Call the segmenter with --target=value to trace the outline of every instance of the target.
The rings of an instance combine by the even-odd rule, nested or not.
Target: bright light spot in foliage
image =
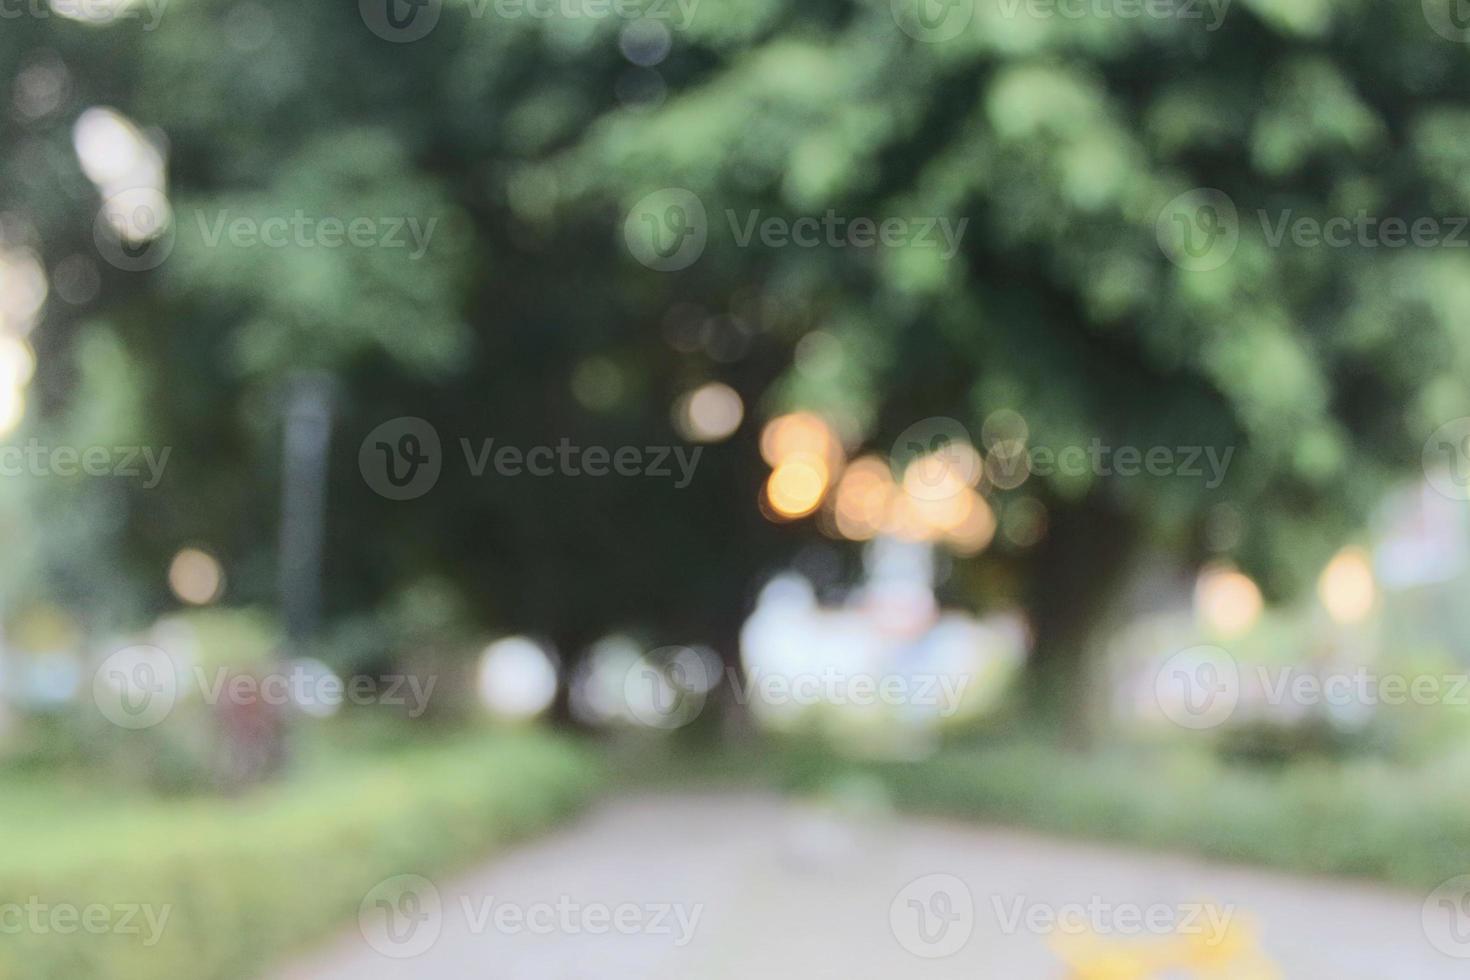
[[[1197,611],[1206,623],[1219,634],[1228,637],[1243,634],[1255,625],[1263,610],[1263,599],[1259,589],[1252,579],[1240,572],[1226,567],[1211,567],[1202,571],[1196,584],[1195,599]]]
[[[145,243],[164,235],[173,223],[172,208],[164,194],[151,188],[131,188],[110,196],[104,205],[102,216],[112,234],[121,241],[133,244]]]
[[[480,699],[493,715],[510,720],[523,720],[533,718],[545,712],[553,703],[558,687],[557,667],[542,646],[527,638],[517,636],[496,641],[488,646],[481,657],[478,676],[478,691]]]
[[[983,463],[974,447],[966,443],[951,442],[941,449],[914,458],[905,468],[903,482],[905,491],[917,498],[931,500],[948,499],[962,494],[965,489],[977,485],[983,470]]]
[[[819,507],[826,493],[830,480],[830,473],[826,464],[821,458],[807,454],[797,454],[785,458],[773,471],[766,485],[766,498],[777,518],[792,520],[811,514]]]
[[[744,406],[740,395],[731,387],[722,383],[712,382],[698,388],[679,399],[675,406],[674,423],[685,439],[696,442],[717,442],[729,438],[738,428],[744,416]]]
[[[141,0],[94,0],[85,3],[69,2],[49,3],[49,9],[57,15],[64,18],[93,25],[104,25],[128,15],[130,10],[138,5]]]
[[[761,456],[774,468],[763,491],[762,501],[766,515],[776,521],[793,520],[810,515],[820,507],[845,459],[845,454],[837,437],[826,421],[812,413],[801,412],[780,416],[770,421],[761,434]]]
[[[969,444],[950,442],[940,449],[914,458],[905,467],[900,485],[890,498],[879,528],[885,533],[904,540],[943,543],[962,556],[976,555],[992,542],[996,529],[996,519],[988,502],[974,488],[983,470],[978,452]]]
[[[586,723],[599,725],[625,719],[627,709],[624,690],[626,676],[640,661],[642,651],[637,643],[626,636],[616,635],[606,637],[594,644],[576,668],[570,682],[570,705],[574,716]]]
[[[34,352],[25,341],[18,338],[0,336],[0,386],[8,385],[20,387],[29,383],[33,376],[36,364]]]
[[[699,717],[706,704],[707,696],[722,679],[723,665],[718,656],[708,649],[671,646],[657,649],[641,655],[624,676],[622,688],[624,714],[636,723],[651,729],[672,730],[684,727]]]
[[[761,455],[773,468],[762,495],[763,511],[773,521],[787,521],[809,516],[826,502],[821,524],[825,533],[854,541],[867,541],[884,535],[912,542],[942,543],[959,555],[971,556],[985,549],[995,537],[997,522],[992,508],[977,489],[985,469],[979,452],[968,442],[950,438],[904,463],[901,479],[896,480],[888,462],[870,454],[846,464],[843,446],[830,425],[816,414],[801,412],[776,417],[767,424],[761,436]]]
[[[1375,582],[1369,558],[1365,550],[1358,547],[1347,547],[1338,552],[1323,570],[1318,583],[1318,594],[1332,618],[1340,624],[1353,624],[1363,621],[1373,609],[1376,593]]]
[[[161,191],[164,187],[164,169],[162,156],[131,120],[112,109],[95,107],[84,110],[73,127],[73,144],[84,173],[102,192],[105,198],[128,189],[145,188]]]
[[[837,531],[849,540],[862,541],[872,539],[884,528],[892,501],[897,489],[888,465],[879,458],[870,456],[855,460],[844,472],[835,495],[834,514]]]
[[[801,412],[777,417],[768,423],[762,433],[761,452],[763,459],[775,468],[788,458],[799,454],[813,457],[830,463],[841,456],[841,448],[830,426],[816,414]]]
[[[0,252],[0,331],[12,337],[23,337],[33,330],[49,291],[48,281],[38,258],[28,248]]]
[[[168,574],[169,587],[180,601],[193,605],[207,605],[217,600],[223,591],[224,583],[223,569],[213,556],[197,548],[187,548],[178,552],[172,560]]]
[[[14,432],[24,417],[26,400],[24,391],[19,385],[0,383],[0,437],[4,437]]]
[[[128,246],[143,244],[162,237],[173,227],[173,213],[167,197],[166,164],[164,155],[131,120],[111,108],[92,107],[83,112],[73,127],[73,145],[82,169],[103,197],[94,232],[106,232],[102,241]],[[161,257],[151,264],[125,251],[109,260],[136,269],[151,268]]]
[[[993,540],[996,529],[996,521],[993,510],[983,497],[971,491],[971,505],[961,520],[952,527],[946,529],[944,540],[952,550],[963,556],[972,556],[984,550]]]

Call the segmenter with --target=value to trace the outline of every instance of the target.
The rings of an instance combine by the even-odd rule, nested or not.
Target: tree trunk
[[[1099,674],[1095,669],[1097,647],[1125,589],[1140,543],[1138,525],[1102,492],[1096,490],[1078,504],[1054,508],[1045,541],[1036,553],[1027,605],[1034,632],[1033,648],[1023,673],[1021,702],[1026,727],[1075,747],[1084,747],[1093,736],[1104,693],[1098,689]]]

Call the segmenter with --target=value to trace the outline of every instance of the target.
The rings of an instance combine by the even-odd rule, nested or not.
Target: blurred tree
[[[38,501],[59,537],[39,563],[83,596],[132,569],[143,609],[163,604],[162,571],[173,548],[202,540],[226,559],[237,596],[271,594],[281,386],[303,367],[331,371],[343,395],[329,494],[328,613],[386,610],[404,589],[430,577],[450,582],[471,622],[551,633],[566,651],[629,619],[664,625],[671,640],[714,639],[727,655],[752,580],[800,537],[765,525],[754,506],[762,474],[752,425],[706,453],[686,490],[653,479],[475,479],[459,444],[674,444],[668,406],[697,382],[720,377],[743,393],[750,416],[796,404],[832,412],[880,450],[918,418],[952,415],[976,433],[1001,408],[1021,413],[1033,447],[1207,447],[1235,453],[1219,487],[1188,475],[1040,474],[998,498],[1033,496],[1048,508],[1048,535],[1033,549],[1000,543],[976,561],[986,582],[1008,581],[1033,614],[1032,708],[1045,719],[1072,713],[1085,678],[1080,659],[1130,559],[1144,543],[1238,560],[1275,596],[1300,586],[1443,421],[1468,413],[1470,259],[1455,248],[1303,248],[1271,241],[1278,215],[1454,215],[1470,208],[1464,92],[1470,69],[1444,0],[1402,6],[1258,0],[1171,17],[1061,16],[1028,3],[950,4],[963,29],[943,40],[901,3],[761,0],[695,5],[673,33],[614,17],[504,16],[505,5],[447,1],[431,33],[409,44],[375,36],[353,6],[197,0],[167,6],[151,32],[143,16],[96,28],[53,16],[9,19],[0,46],[8,92],[3,229],[7,246],[35,248],[51,278],[27,433],[63,439],[134,437],[175,447],[167,478],[157,491],[88,480]],[[165,150],[176,221],[172,255],[152,272],[127,272],[100,261],[91,236],[99,199],[70,145],[81,112],[113,105]],[[734,232],[756,208],[764,215],[969,218],[957,256],[931,248],[742,248]],[[209,241],[221,216],[288,217],[296,213],[438,219],[422,260],[392,249],[244,248]],[[444,440],[444,473],[432,494],[404,503],[375,496],[357,471],[357,447],[378,424],[401,415],[428,418]],[[674,273],[644,268],[623,247],[623,220],[637,200],[666,186],[692,190],[707,211],[709,242],[698,262]],[[1191,261],[1176,235],[1208,229],[1193,188],[1218,188],[1237,211],[1227,262]],[[790,372],[793,346],[818,327],[843,345],[839,371]]]
[[[732,656],[747,591],[783,541],[753,507],[762,475],[751,427],[693,457],[669,418],[678,396],[715,377],[755,400],[786,363],[782,343],[743,326],[735,288],[677,313],[709,342],[692,355],[668,346],[663,297],[609,254],[609,212],[554,230],[533,226],[511,206],[510,169],[570,143],[610,104],[624,57],[586,22],[570,31],[523,19],[498,32],[467,18],[418,45],[394,46],[371,34],[355,11],[208,2],[167,9],[153,33],[128,20],[97,28],[52,17],[19,21],[0,43],[10,80],[36,75],[54,95],[33,115],[16,106],[6,242],[39,252],[54,282],[44,321],[32,338],[40,364],[28,422],[12,441],[172,447],[164,483],[147,491],[135,481],[59,480],[13,504],[14,514],[42,514],[59,547],[45,548],[17,582],[76,601],[137,586],[96,605],[106,624],[171,607],[164,573],[176,548],[197,543],[221,557],[230,573],[229,601],[273,601],[281,428],[288,387],[304,369],[331,372],[340,401],[328,495],[327,610],[341,625],[329,649],[361,666],[379,663],[399,643],[426,643],[425,620],[444,636],[490,629],[541,632],[572,656],[609,628],[644,626],[658,642],[708,642]],[[167,154],[173,231],[151,246],[166,255],[154,269],[116,269],[92,240],[100,198],[72,151],[78,118],[95,105],[117,109]],[[359,470],[359,449],[376,426],[402,416],[427,418],[441,438],[443,474],[431,493],[403,502],[378,496]],[[635,447],[668,475],[504,477],[474,471],[492,446]],[[282,248],[232,243],[231,221],[293,220],[297,214],[415,221],[395,232],[409,248],[324,248],[291,238]],[[547,84],[571,63],[605,80],[590,93]],[[72,288],[64,273],[80,268],[96,288]],[[698,462],[690,475],[664,447]],[[89,507],[113,518],[76,518]],[[408,609],[427,594],[432,609]]]

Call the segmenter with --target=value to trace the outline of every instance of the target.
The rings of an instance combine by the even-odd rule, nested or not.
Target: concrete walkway
[[[1328,879],[1306,879],[1046,838],[1022,832],[916,819],[856,820],[767,796],[682,795],[626,799],[605,804],[577,824],[461,876],[428,883],[405,878],[367,896],[360,927],[276,975],[277,980],[664,980],[836,980],[1065,978],[1068,974],[1052,947],[1084,924],[1113,942],[1144,942],[1172,927],[1217,947],[1225,915],[1257,923],[1261,946],[1279,971],[1207,974],[1263,980],[1273,975],[1308,980],[1424,980],[1470,976],[1470,961],[1439,952],[1426,936],[1423,895]]]

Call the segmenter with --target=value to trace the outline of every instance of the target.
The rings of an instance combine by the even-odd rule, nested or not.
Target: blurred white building
[[[898,752],[922,751],[944,725],[980,715],[992,703],[1024,657],[1026,642],[1023,620],[1015,614],[978,619],[964,612],[940,609],[934,593],[935,568],[932,544],[879,537],[867,547],[864,579],[841,606],[822,606],[808,580],[792,572],[777,577],[766,586],[740,637],[745,690],[736,693],[758,720],[770,727],[788,730],[814,725],[849,736],[869,736]]]

